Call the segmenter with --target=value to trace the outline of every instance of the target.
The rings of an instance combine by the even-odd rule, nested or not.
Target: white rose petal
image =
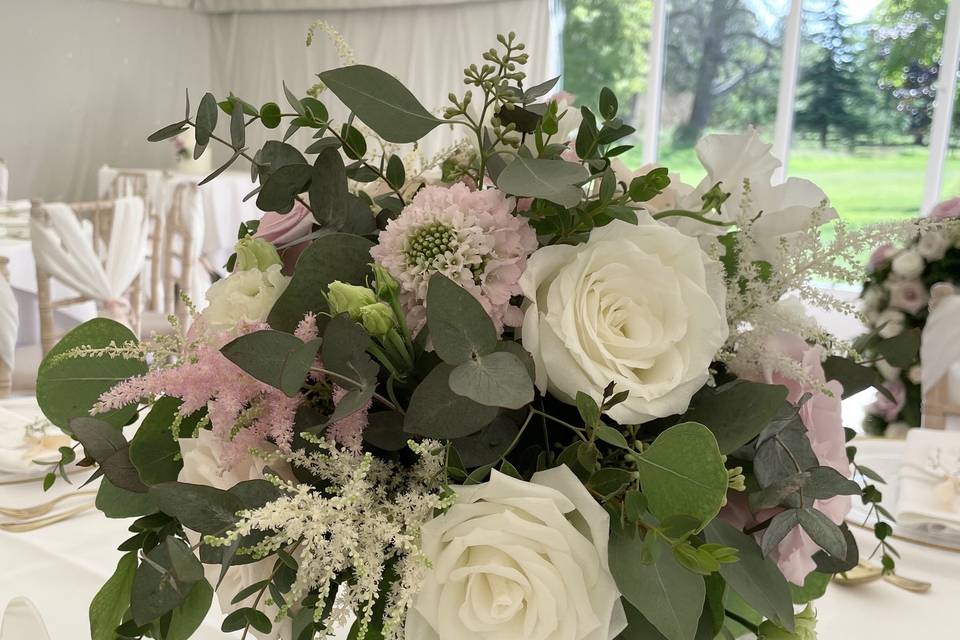
[[[892,262],[892,272],[900,276],[905,279],[913,279],[921,276],[925,268],[926,264],[922,256],[916,251],[911,249],[903,251],[896,256]]]
[[[447,512],[426,524],[422,530],[422,549],[432,564],[405,624],[406,640],[551,640],[612,640],[627,626],[620,595],[608,566],[609,517],[566,465],[535,474],[529,483],[492,471],[490,481],[477,485],[456,487],[457,501]]]
[[[534,356],[537,386],[570,403],[580,390],[599,400],[604,388],[613,381],[618,391],[629,391],[629,398],[609,411],[610,416],[621,423],[636,424],[685,411],[693,394],[707,381],[709,366],[729,335],[725,315],[725,292],[719,265],[703,252],[696,240],[641,213],[637,226],[619,220],[593,231],[587,243],[578,246],[558,245],[544,247],[533,254],[519,284],[530,303],[525,312],[522,333],[523,346]]]
[[[231,329],[241,322],[260,322],[265,321],[274,304],[289,284],[290,278],[281,273],[281,265],[273,265],[264,271],[253,269],[236,272],[212,285],[205,294],[209,305],[202,311],[202,316],[211,330],[222,330]]]
[[[900,334],[905,327],[906,316],[900,311],[895,309],[887,309],[878,315],[874,324],[878,326],[883,325],[878,334],[885,339],[894,337]]]

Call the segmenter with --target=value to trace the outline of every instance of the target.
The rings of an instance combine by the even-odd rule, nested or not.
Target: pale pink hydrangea
[[[922,281],[916,279],[910,280],[896,280],[890,279],[887,284],[890,292],[890,305],[915,315],[921,311],[929,302],[929,296],[927,288]]]
[[[483,306],[500,332],[504,326],[519,326],[523,320],[520,309],[510,304],[511,297],[520,294],[518,281],[526,266],[527,257],[537,248],[536,235],[525,219],[512,214],[516,202],[496,189],[472,190],[461,183],[450,187],[430,186],[422,188],[396,219],[391,221],[379,236],[379,244],[370,250],[372,257],[397,280],[401,287],[401,299],[412,331],[417,332],[425,323],[425,300],[430,277],[435,273],[442,273],[470,292]]]
[[[893,398],[892,400],[883,394],[878,393],[875,401],[867,406],[866,410],[868,414],[877,416],[883,418],[887,422],[891,422],[896,421],[906,402],[906,388],[901,380],[898,378],[884,382],[883,386],[887,389]]]
[[[166,396],[179,398],[182,402],[179,412],[186,417],[206,406],[214,435],[224,442],[224,459],[220,462],[224,469],[243,459],[251,448],[258,448],[266,441],[271,441],[284,451],[289,451],[293,439],[295,414],[302,400],[301,393],[290,397],[279,390],[250,376],[220,353],[220,348],[238,336],[269,328],[265,323],[250,323],[239,327],[234,331],[216,333],[195,344],[176,366],[155,369],[144,375],[127,379],[103,394],[91,411],[94,416],[151,397]],[[317,325],[314,317],[308,316],[298,326],[296,336],[305,342],[317,338]],[[236,428],[244,410],[254,408],[241,427]],[[198,335],[196,324],[191,335]]]
[[[788,389],[788,402],[797,403],[806,393],[811,395],[799,410],[800,419],[806,428],[811,447],[821,465],[832,467],[848,479],[852,474],[846,452],[846,443],[841,414],[841,400],[843,389],[838,381],[826,381],[822,363],[824,349],[820,346],[811,346],[798,336],[783,333],[770,340],[770,350],[795,362],[805,373],[802,381],[777,369],[767,368],[758,375],[745,377],[772,384],[783,385]],[[820,549],[800,527],[795,527],[779,544],[771,555],[786,578],[795,584],[802,585],[806,576],[816,567],[813,557]],[[728,521],[741,528],[750,527],[775,515],[779,509],[770,509],[753,515],[749,510],[745,495],[731,492],[728,505],[721,515]],[[841,524],[851,507],[851,497],[841,495],[825,500],[815,500],[815,507],[837,524]]]

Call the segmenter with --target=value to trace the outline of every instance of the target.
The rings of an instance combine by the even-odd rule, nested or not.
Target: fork
[[[70,518],[83,512],[94,508],[95,504],[91,501],[77,507],[42,518],[33,519],[20,522],[4,523],[0,523],[0,531],[6,531],[14,533],[19,533],[26,532],[42,528]]]
[[[64,494],[48,501],[28,507],[17,508],[13,507],[0,507],[0,515],[20,520],[24,520],[38,517],[49,513],[59,502],[73,497],[95,495],[96,491],[78,491]]]

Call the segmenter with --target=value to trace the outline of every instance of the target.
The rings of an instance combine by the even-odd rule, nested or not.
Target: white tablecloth
[[[32,248],[30,241],[16,238],[0,238],[0,255],[9,258],[8,267],[10,282],[16,296],[19,310],[18,346],[40,343],[39,314],[37,294],[36,270]],[[96,316],[96,305],[92,302],[62,308],[57,311],[55,316],[59,326],[65,330]],[[76,292],[55,280],[52,283],[52,294],[55,300],[76,296]]]
[[[237,239],[237,231],[241,222],[259,218],[263,214],[256,206],[254,197],[246,202],[241,201],[256,185],[251,182],[249,171],[227,171],[208,183],[199,187],[203,207],[204,227],[203,250],[202,254],[214,268],[221,269],[232,251]],[[199,182],[204,176],[200,175],[155,169],[138,170],[146,173],[148,188],[147,198],[156,210],[165,213],[169,207],[176,185],[185,181]],[[103,196],[107,194],[119,170],[111,167],[102,167],[98,173],[98,192]]]

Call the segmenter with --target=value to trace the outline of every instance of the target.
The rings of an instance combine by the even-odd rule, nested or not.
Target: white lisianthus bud
[[[359,310],[359,319],[367,333],[374,337],[383,338],[390,330],[396,326],[396,318],[388,305],[382,302],[376,302],[376,303],[363,306]]]
[[[331,313],[335,315],[346,313],[355,321],[360,319],[360,309],[365,306],[375,304],[377,300],[375,293],[366,287],[350,284],[339,281],[334,281],[329,285],[327,298]]]
[[[263,239],[248,236],[239,240],[235,246],[236,260],[234,271],[242,271],[254,269],[265,271],[271,266],[282,264],[282,260],[273,244]]]

